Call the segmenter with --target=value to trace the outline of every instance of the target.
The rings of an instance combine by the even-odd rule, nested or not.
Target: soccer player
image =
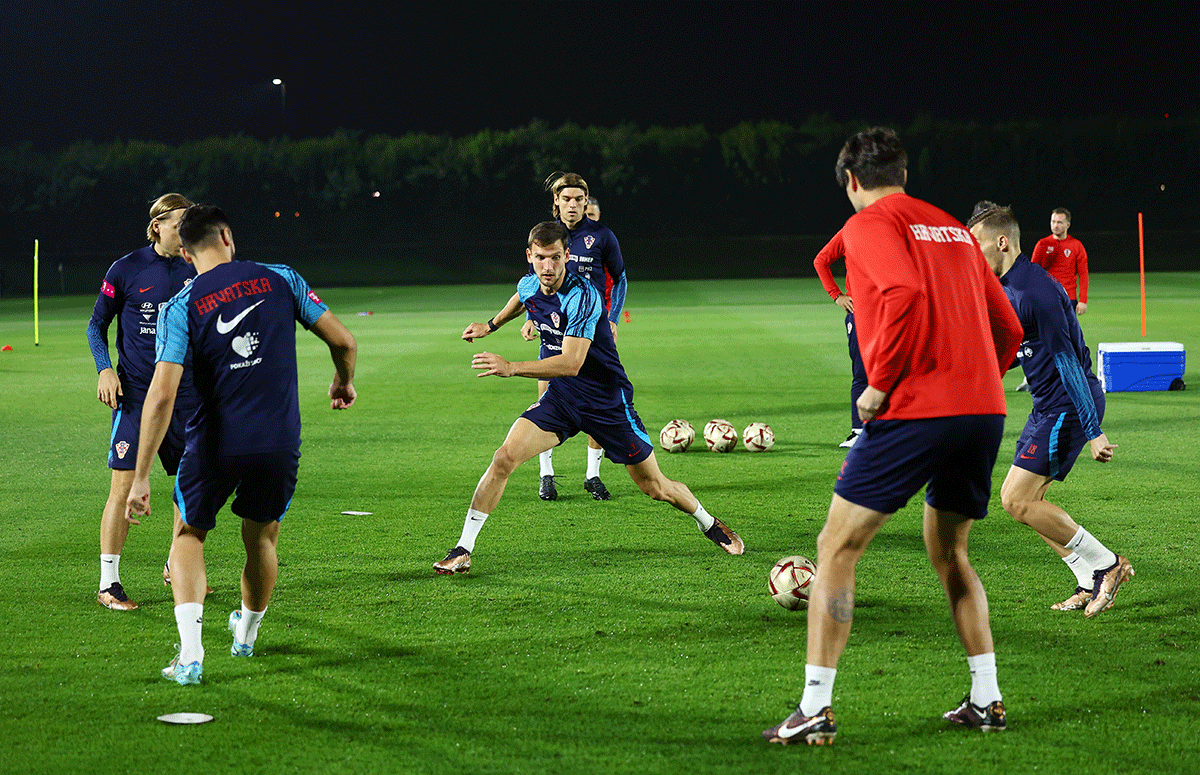
[[[633,390],[617,354],[610,325],[605,319],[603,299],[593,285],[568,269],[570,234],[561,222],[546,221],[533,227],[527,240],[527,259],[534,271],[521,279],[517,291],[492,320],[467,326],[461,337],[468,342],[483,338],[526,311],[540,331],[543,352],[553,353],[536,361],[513,362],[487,351],[474,354],[471,366],[483,376],[520,376],[550,381],[546,391],[515,422],[475,489],[458,543],[445,558],[433,564],[438,574],[469,572],[476,539],[485,522],[499,502],[511,474],[520,464],[583,430],[598,441],[614,463],[623,464],[641,491],[655,500],[663,501],[692,516],[705,536],[731,555],[743,553],[743,541],[720,521],[708,513],[685,484],[666,478],[658,467],[652,444],[633,406]]]
[[[1032,262],[1043,267],[1049,275],[1063,286],[1077,315],[1082,315],[1087,311],[1088,279],[1087,252],[1081,242],[1068,234],[1071,223],[1071,215],[1068,209],[1059,207],[1052,211],[1050,223],[1051,234],[1039,240],[1036,244],[1031,257]]]
[[[1045,499],[1051,483],[1064,480],[1085,444],[1094,460],[1104,463],[1112,460],[1114,448],[1100,427],[1106,405],[1103,389],[1091,369],[1091,359],[1076,315],[1064,289],[1021,252],[1019,226],[1011,209],[986,201],[978,203],[968,224],[1021,321],[1025,335],[1018,354],[1030,384],[1033,408],[1017,443],[1015,458],[1000,491],[1003,507],[1012,517],[1034,529],[1074,572],[1078,585],[1067,599],[1050,607],[1057,611],[1083,610],[1089,619],[1111,607],[1120,586],[1135,573],[1128,559],[1109,550],[1058,506]]]
[[[894,130],[877,127],[861,131],[846,142],[837,158],[836,177],[857,212],[842,227],[849,286],[855,290],[857,331],[869,383],[857,402],[865,429],[841,466],[826,523],[817,539],[818,564],[809,603],[804,693],[798,708],[781,723],[762,732],[768,742],[822,744],[836,736],[836,721],[831,705],[836,668],[850,633],[854,607],[856,563],[881,526],[926,484],[923,533],[928,555],[941,581],[971,672],[971,690],[959,707],[943,715],[952,722],[986,731],[1005,728],[1005,713],[998,685],[986,593],[968,558],[968,536],[973,520],[985,517],[994,463],[1003,430],[1005,403],[1001,375],[1015,355],[1021,336],[1020,323],[970,233],[948,214],[905,193],[908,157]]]
[[[296,488],[300,441],[295,335],[296,320],[328,344],[336,372],[328,392],[333,410],[349,408],[357,396],[352,383],[357,351],[353,336],[292,268],[234,259],[235,247],[228,218],[217,206],[195,205],[184,213],[179,229],[184,257],[196,266],[197,279],[165,305],[156,346],[157,365],[145,402],[136,471],[128,497],[126,514],[150,515],[148,475],[153,456],[167,430],[186,353],[191,352],[195,384],[202,402],[186,426],[185,445],[173,496],[181,517],[171,549],[172,587],[180,646],[179,654],[161,674],[180,684],[197,684],[202,679],[204,652],[201,637],[206,576],[202,544],[226,500],[236,492],[231,510],[241,518],[246,560],[241,580],[242,606],[229,615],[233,656],[250,656],[278,576],[277,542],[280,526]]]
[[[847,281],[847,293],[842,293],[829,268],[831,263],[844,257],[844,250],[840,231],[822,249],[814,259],[813,263],[824,288],[834,302],[846,312],[845,321],[852,374],[850,411],[852,427],[849,436],[838,446],[845,448],[852,447],[861,433],[863,424],[857,409],[857,400],[867,386],[868,382],[862,361],[856,332],[854,326],[854,306]]]
[[[593,196],[589,196],[588,201],[588,205],[585,211],[585,215],[590,219],[598,223],[599,223],[601,210],[600,208],[600,204],[597,198]]]
[[[607,319],[615,340],[627,285],[622,254],[616,237],[610,229],[585,215],[590,200],[587,182],[575,173],[553,172],[545,182],[545,188],[552,193],[552,215],[567,228],[569,234],[570,270],[591,283],[601,295]],[[604,451],[599,443],[589,435],[584,489],[596,500],[609,500],[611,495],[599,476]],[[539,497],[545,500],[557,500],[552,448],[539,456],[540,468]],[[539,337],[531,318],[523,325],[522,334],[529,341]],[[538,396],[544,393],[549,383],[545,380],[538,380]],[[541,358],[552,354],[543,346]]]
[[[120,575],[120,560],[131,522],[125,520],[125,504],[134,475],[134,466],[138,453],[138,435],[143,403],[154,369],[154,350],[160,307],[195,277],[195,269],[181,257],[178,224],[185,208],[193,204],[183,195],[170,192],[157,198],[150,206],[146,235],[150,244],[115,261],[105,275],[86,333],[98,374],[97,399],[113,410],[108,459],[111,472],[110,491],[102,513],[100,536],[100,579],[96,602],[112,610],[127,611],[139,607],[124,591]],[[158,456],[168,475],[175,476],[183,449],[183,427],[197,401],[191,382],[190,370],[185,369],[181,382],[179,399]],[[118,359],[115,370],[110,359],[108,329],[114,318],[117,322],[116,340]]]

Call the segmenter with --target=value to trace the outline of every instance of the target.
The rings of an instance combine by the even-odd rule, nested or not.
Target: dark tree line
[[[247,237],[270,242],[284,250],[330,243],[369,253],[384,245],[450,240],[520,242],[528,225],[550,215],[542,181],[554,169],[580,172],[605,204],[605,215],[623,239],[714,238],[772,235],[830,235],[851,212],[833,180],[833,163],[844,139],[864,125],[815,114],[798,127],[775,122],[739,125],[719,134],[698,125],[672,128],[549,126],[539,121],[508,131],[485,131],[462,137],[417,134],[366,137],[344,133],[321,139],[261,141],[244,136],[212,138],[175,146],[149,142],[75,143],[51,153],[33,151],[31,144],[0,148],[0,242],[6,264],[35,238],[64,255],[81,252],[119,253],[137,246],[147,202],[162,192],[175,191],[224,206]],[[1067,205],[1075,214],[1073,232],[1131,231],[1141,210],[1160,229],[1191,229],[1186,192],[1200,167],[1200,118],[1094,118],[1071,121],[1026,121],[989,125],[922,118],[899,128],[910,153],[910,191],[965,219],[980,197],[1011,204],[1037,234],[1044,230],[1050,208]]]

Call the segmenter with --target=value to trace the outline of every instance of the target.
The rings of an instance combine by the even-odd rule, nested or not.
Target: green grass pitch
[[[111,413],[95,400],[95,373],[83,333],[93,298],[45,298],[36,349],[30,300],[0,300],[0,356],[3,522],[0,532],[0,770],[17,773],[292,772],[403,773],[865,773],[1195,772],[1200,769],[1200,665],[1197,608],[1200,382],[1193,368],[1185,392],[1109,394],[1105,430],[1120,449],[1108,467],[1083,460],[1050,497],[1137,568],[1112,610],[1093,621],[1047,610],[1074,587],[1073,577],[1033,533],[1004,514],[994,494],[990,516],[973,530],[972,556],[988,593],[1010,729],[991,737],[951,728],[940,718],[970,686],[965,659],[920,541],[919,495],[886,526],[860,564],[855,625],[836,684],[837,741],[828,748],[770,746],[758,734],[787,715],[802,692],[805,618],[778,607],[766,593],[766,572],[784,554],[814,554],[848,426],[849,370],[841,315],[814,280],[646,283],[633,281],[619,343],[640,414],[652,436],[671,418],[771,423],[778,441],[767,454],[658,453],[662,467],[744,537],[746,555],[727,557],[702,537],[690,518],[642,496],[619,467],[603,463],[613,501],[596,504],[582,490],[586,445],[577,437],[556,450],[561,501],[538,501],[536,460],[519,469],[480,537],[469,576],[439,577],[430,568],[457,539],[471,492],[512,421],[535,398],[533,380],[474,377],[469,356],[484,347],[518,360],[537,357],[513,324],[476,345],[458,340],[465,324],[489,318],[512,293],[512,286],[316,289],[359,339],[358,405],[333,413],[323,395],[333,371],[321,342],[301,331],[299,368],[304,434],[299,490],[282,528],[280,581],[252,660],[229,658],[225,617],[238,603],[242,550],[234,517],[224,510],[209,541],[205,684],[182,688],[159,678],[177,642],[170,595],[158,576],[170,542],[169,480],[158,470],[152,479],[154,515],[131,531],[121,577],[140,610],[119,614],[96,605],[98,522],[109,481],[104,455]],[[1200,347],[1200,272],[1150,276],[1149,338]],[[1084,328],[1089,344],[1141,339],[1136,275],[1094,275]],[[1010,415],[994,479],[998,490],[1030,403],[1007,376]],[[197,727],[164,726],[155,717],[178,710],[209,713],[215,722]]]

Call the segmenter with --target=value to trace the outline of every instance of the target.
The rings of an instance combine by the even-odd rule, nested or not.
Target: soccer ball
[[[671,453],[683,452],[694,442],[695,434],[693,426],[685,420],[675,419],[667,423],[660,433],[660,443],[663,449]]]
[[[747,426],[743,432],[742,439],[747,450],[755,452],[765,452],[773,446],[775,439],[774,433],[769,425],[759,422],[754,422]]]
[[[738,435],[734,426],[724,419],[713,419],[706,424],[704,431],[704,438],[709,450],[716,452],[730,452],[735,448],[738,440]]]
[[[770,572],[768,582],[769,591],[774,600],[785,609],[794,610],[807,607],[813,578],[816,570],[814,563],[806,557],[797,555],[783,558],[774,565]]]

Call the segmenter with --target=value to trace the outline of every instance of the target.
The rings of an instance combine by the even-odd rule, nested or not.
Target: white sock
[[[101,554],[100,557],[101,562],[100,567],[100,582],[99,591],[103,591],[107,589],[114,583],[119,583],[120,579],[119,572],[119,568],[120,554]]]
[[[1074,574],[1077,580],[1077,586],[1091,590],[1093,582],[1093,568],[1078,554],[1073,552],[1062,559]]]
[[[972,681],[970,696],[970,702],[977,707],[985,708],[995,701],[1001,700],[1002,696],[998,687],[996,662],[994,652],[990,652],[973,656],[967,658]]]
[[[698,509],[692,515],[696,521],[701,531],[704,532],[711,528],[715,522],[715,520],[698,501]]]
[[[196,661],[203,662],[204,654],[201,637],[203,618],[203,603],[184,603],[175,606],[174,610],[177,627],[180,638],[180,663],[186,665]]]
[[[1097,570],[1107,568],[1116,563],[1116,555],[1081,526],[1078,531],[1072,539],[1065,544],[1065,548],[1078,554],[1087,563]],[[1090,589],[1091,580],[1086,584],[1080,585]]]
[[[553,462],[552,458],[553,454],[553,448],[539,454],[540,476],[554,476],[554,471]]]
[[[586,479],[597,478],[600,472],[600,466],[604,453],[604,449],[594,449],[589,446],[587,448],[587,458]]]
[[[815,665],[805,664],[805,685],[799,708],[804,715],[810,717],[816,716],[823,708],[831,706],[833,686],[836,675],[836,668],[821,667]]]
[[[243,603],[241,609],[241,618],[235,626],[235,640],[240,643],[251,646],[255,643],[260,624],[266,612],[266,607],[261,611],[252,611]]]
[[[458,545],[472,553],[478,535],[489,515],[469,508],[465,519],[461,536]]]

